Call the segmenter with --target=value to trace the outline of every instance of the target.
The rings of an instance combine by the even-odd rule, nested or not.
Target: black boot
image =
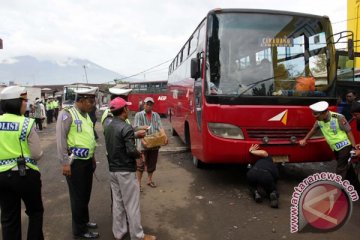
[[[271,208],[278,208],[278,193],[277,195],[276,191],[274,191],[270,193],[270,204]]]
[[[253,196],[255,201],[255,202],[259,203],[262,202],[262,198],[258,191],[256,189],[253,194],[255,195]]]

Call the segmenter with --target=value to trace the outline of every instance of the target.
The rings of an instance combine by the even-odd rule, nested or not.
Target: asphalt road
[[[290,202],[293,189],[309,174],[322,170],[334,170],[334,163],[321,164],[287,165],[281,168],[281,177],[278,184],[280,195],[280,209],[270,209],[268,200],[258,205],[249,196],[245,179],[246,168],[240,166],[218,165],[209,167],[205,169],[197,169],[192,165],[190,152],[183,152],[184,148],[176,137],[171,137],[169,146],[163,149],[159,157],[158,167],[153,180],[158,184],[157,188],[147,187],[143,178],[144,191],[141,195],[141,204],[142,222],[145,232],[154,234],[161,240],[211,240],[230,239],[234,240],[245,239],[304,239],[308,240],[321,239],[337,240],[342,239],[359,239],[360,233],[360,201],[354,202],[352,215],[348,223],[338,230],[330,233],[290,233]],[[51,124],[45,131],[40,133],[41,143],[44,150],[44,156],[39,164],[42,175],[42,190],[45,209],[44,224],[45,239],[72,239],[70,204],[67,185],[56,156],[55,129],[55,124]],[[105,157],[104,140],[99,123],[97,127],[100,138],[96,153],[98,164],[92,194],[90,206],[90,215],[92,220],[98,223],[101,239],[113,239],[111,228],[111,216],[107,161]],[[25,236],[27,225],[27,219],[23,211],[23,236]],[[169,126],[165,119],[165,126]]]

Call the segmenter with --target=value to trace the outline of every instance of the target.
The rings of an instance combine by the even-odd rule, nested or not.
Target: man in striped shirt
[[[147,185],[153,188],[157,187],[153,180],[153,174],[156,169],[156,166],[158,157],[159,147],[152,148],[148,148],[144,139],[139,139],[137,145],[143,156],[137,161],[137,176],[140,186],[140,191],[142,190],[141,185],[141,181],[143,172],[146,168],[148,174],[148,178]],[[163,128],[159,114],[153,111],[152,110],[154,103],[153,98],[147,97],[144,101],[144,110],[136,113],[134,121],[134,127],[143,126],[149,126],[147,134],[152,134],[157,132],[161,132],[162,134],[166,136],[164,128]],[[168,139],[169,138],[165,137],[165,144],[168,144]]]

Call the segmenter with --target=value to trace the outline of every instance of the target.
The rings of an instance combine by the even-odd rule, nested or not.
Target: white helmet
[[[131,89],[127,89],[121,88],[111,87],[113,88],[109,88],[109,92],[112,94],[117,95],[121,95],[126,96],[133,90]]]
[[[315,103],[309,106],[310,109],[315,112],[322,112],[327,110],[329,106],[328,102],[324,101],[320,101],[320,102]]]
[[[27,97],[27,92],[25,87],[15,86],[10,86],[3,89],[0,94],[0,99],[3,100],[15,99],[22,98],[26,99]]]

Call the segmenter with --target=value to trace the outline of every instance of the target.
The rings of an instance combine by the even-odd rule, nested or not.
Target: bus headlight
[[[208,123],[208,127],[211,133],[215,135],[216,136],[229,139],[244,139],[244,135],[241,129],[241,128],[231,124],[219,123]]]

